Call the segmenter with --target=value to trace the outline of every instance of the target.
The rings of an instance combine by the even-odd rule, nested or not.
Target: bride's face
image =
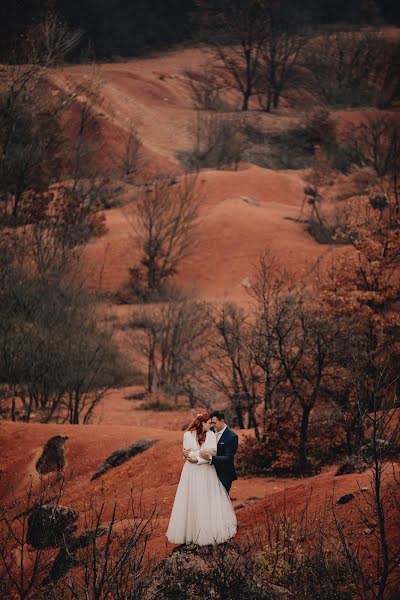
[[[209,421],[203,423],[203,431],[208,432],[210,430],[211,424],[211,419],[207,420]]]

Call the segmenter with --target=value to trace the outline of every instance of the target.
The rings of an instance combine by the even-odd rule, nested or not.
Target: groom
[[[211,425],[215,431],[217,439],[217,455],[213,456],[206,450],[201,450],[200,455],[211,464],[215,466],[216,471],[229,496],[230,489],[233,481],[237,479],[234,463],[234,457],[238,447],[238,435],[226,426],[224,412],[216,410],[210,414],[211,420]]]

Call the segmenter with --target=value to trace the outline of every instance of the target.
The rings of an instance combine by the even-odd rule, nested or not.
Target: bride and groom
[[[234,456],[238,447],[238,436],[226,426],[224,412],[215,411],[210,414],[205,413],[199,414],[184,434],[182,454],[185,460],[176,494],[167,532],[168,541],[175,544],[190,544],[205,545],[225,542],[236,534],[237,524],[236,517],[229,496],[232,481],[237,478],[234,466]]]

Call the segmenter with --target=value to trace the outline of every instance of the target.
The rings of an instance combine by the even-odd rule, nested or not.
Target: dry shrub
[[[302,59],[302,64],[304,71],[304,87],[323,103],[334,106],[348,106],[377,105],[382,97],[386,97],[386,88],[392,85],[385,73],[390,72],[389,65],[394,55],[392,45],[387,43],[383,37],[373,31],[338,31],[333,33],[323,35],[313,40],[304,51]]]
[[[298,458],[299,436],[298,422],[300,418],[295,412],[280,412],[276,410],[269,415],[268,434],[265,442],[259,441],[254,436],[246,435],[240,445],[238,455],[238,469],[244,475],[268,475],[289,476],[298,474],[297,463]],[[345,453],[346,446],[345,433],[339,422],[339,415],[326,407],[311,417],[309,432],[308,452],[313,471],[318,470],[322,465],[334,463],[339,457]]]
[[[157,516],[155,507],[148,509],[143,506],[140,493],[131,492],[126,502],[110,500],[101,491],[99,496],[86,499],[81,517],[78,521],[80,512],[63,505],[67,484],[61,476],[56,479],[50,477],[41,478],[39,490],[34,489],[32,482],[22,497],[13,497],[10,503],[0,502],[0,592],[5,599],[44,600],[54,599],[73,600],[93,599],[100,600],[142,600],[146,586],[143,578],[151,569],[153,564],[148,554],[147,545],[157,525]],[[49,535],[56,525],[59,530],[59,536]],[[7,485],[7,481],[0,481],[2,487]],[[31,528],[34,520],[35,529]]]
[[[224,110],[225,104],[221,97],[221,93],[224,87],[224,84],[217,72],[215,68],[211,63],[207,62],[201,67],[199,71],[195,71],[189,70],[185,71],[185,85],[189,92],[191,99],[196,110],[217,111]]]
[[[269,421],[267,437],[265,442],[258,441],[255,437],[247,435],[240,445],[238,456],[238,468],[243,474],[250,475],[270,475],[275,474],[284,475],[288,475],[294,472],[297,459],[297,454],[299,443],[299,433],[292,413],[285,412],[271,411]]]
[[[246,160],[267,168],[278,169],[303,169],[311,166],[316,150],[321,148],[330,156],[336,156],[337,152],[336,129],[335,124],[327,111],[321,109],[312,112],[302,118],[295,124],[278,133],[263,131],[251,125],[247,124],[242,128],[250,146],[245,155]]]
[[[346,451],[346,436],[342,421],[342,415],[339,410],[332,408],[328,405],[321,405],[318,411],[312,415],[309,432],[310,436],[309,449],[310,455],[315,463],[323,465],[337,462],[340,456],[344,455]]]
[[[247,146],[247,142],[245,136],[243,135],[240,120],[226,117],[210,113],[212,114],[198,114],[196,121],[193,126],[193,146],[191,150],[180,152],[177,156],[189,171],[198,170],[204,168],[227,169],[237,170],[238,166],[242,159]]]
[[[288,510],[285,499],[282,506],[278,507],[271,511],[265,511],[264,519],[259,531],[259,538],[261,542],[261,549],[255,554],[254,559],[261,576],[270,583],[284,587],[294,593],[296,598],[320,600],[349,600],[353,597],[350,582],[349,568],[340,553],[334,550],[330,545],[324,531],[326,517],[325,512],[318,510],[313,516],[309,508],[309,499],[306,499],[305,507],[302,511]]]

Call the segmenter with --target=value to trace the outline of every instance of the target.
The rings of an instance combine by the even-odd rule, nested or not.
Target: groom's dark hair
[[[224,412],[217,410],[210,413],[210,418],[215,417],[220,421],[223,420],[225,421],[225,417]]]

